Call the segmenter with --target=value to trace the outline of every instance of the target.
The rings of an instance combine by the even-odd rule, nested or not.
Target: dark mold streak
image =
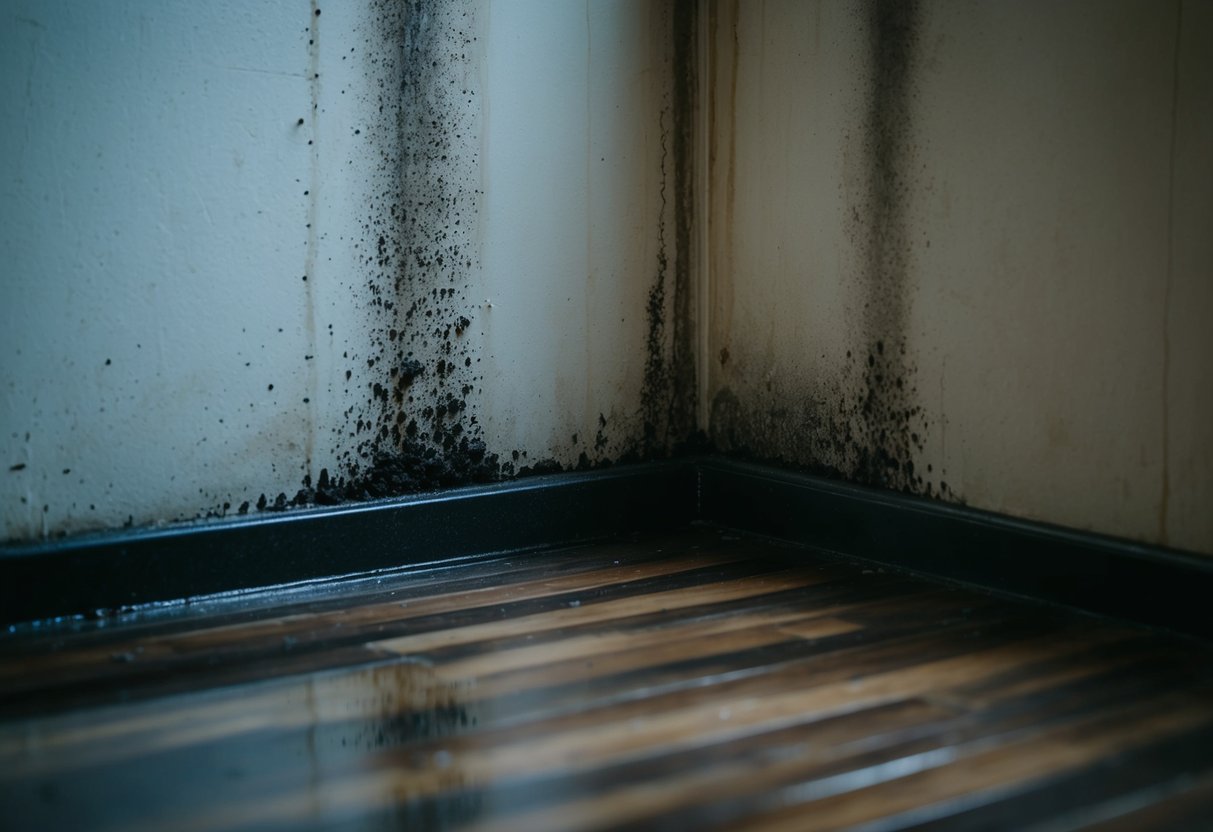
[[[876,0],[871,7],[871,84],[865,141],[868,168],[866,296],[862,304],[861,326],[866,338],[866,358],[862,367],[863,393],[855,422],[855,477],[875,485],[911,489],[916,483],[912,459],[911,425],[921,409],[912,404],[911,369],[906,355],[910,243],[905,218],[911,183],[907,173],[912,152],[912,70],[917,38],[917,5],[911,0]]]
[[[370,109],[378,116],[365,129],[379,160],[370,191],[361,250],[371,299],[369,313],[374,353],[365,358],[366,367],[378,376],[366,381],[367,399],[348,414],[359,443],[347,459],[344,480],[329,484],[351,498],[370,498],[495,479],[499,474],[498,456],[488,451],[474,410],[479,381],[469,339],[475,316],[467,294],[478,256],[472,234],[479,207],[478,92],[468,53],[476,47],[475,20],[464,7],[383,1],[375,4],[377,31],[369,37],[368,67],[377,97]]]
[[[641,399],[644,435],[643,457],[661,456],[697,437],[696,412],[696,384],[691,277],[694,163],[693,155],[696,76],[696,4],[690,0],[675,0],[669,7],[672,49],[670,102],[661,112],[659,128],[661,144],[657,268],[655,280],[646,297],[646,357]],[[668,217],[672,214],[673,233],[672,277]]]
[[[914,368],[907,354],[907,327],[910,299],[912,245],[907,216],[912,191],[914,66],[918,42],[918,5],[916,0],[875,0],[870,7],[871,76],[864,142],[868,171],[865,244],[866,272],[859,324],[866,341],[861,356],[862,393],[843,438],[850,446],[851,477],[869,484],[912,491],[931,489],[915,469],[912,457],[923,448],[921,438],[927,430],[921,407],[914,403]]]
[[[369,123],[350,126],[350,134],[366,144],[374,162],[363,185],[366,211],[354,248],[358,269],[344,285],[367,299],[364,310],[370,353],[346,349],[345,394],[351,402],[339,424],[328,426],[340,451],[335,473],[323,467],[313,481],[310,443],[302,484],[294,497],[261,495],[254,505],[259,511],[279,511],[296,506],[370,499],[496,479],[514,470],[487,449],[474,410],[480,380],[472,350],[475,316],[467,291],[478,263],[473,231],[479,203],[478,100],[476,73],[468,58],[476,43],[474,15],[464,6],[376,0],[358,37],[363,66],[369,98],[360,103]],[[313,0],[308,45],[313,101],[310,128],[314,137],[319,116],[318,25],[320,10]],[[313,180],[309,191],[307,275],[314,271],[316,186],[320,147],[310,140]],[[310,317],[312,282],[306,275]],[[246,500],[238,510],[242,515],[251,508]]]
[[[554,459],[528,460],[526,450],[515,450],[505,459],[489,449],[476,415],[480,381],[475,354],[476,308],[468,292],[479,266],[475,230],[480,197],[479,96],[473,52],[479,48],[473,12],[464,6],[379,0],[373,6],[376,25],[364,33],[365,67],[376,100],[365,102],[375,118],[351,131],[369,142],[378,160],[367,184],[367,213],[359,242],[373,352],[364,357],[345,353],[351,364],[343,373],[352,394],[360,380],[367,395],[344,412],[348,424],[333,428],[357,443],[343,454],[336,475],[323,468],[314,484],[309,471],[295,497],[260,498],[258,510],[383,497],[509,477],[560,472],[565,467]],[[606,414],[599,414],[596,435],[582,445],[575,467],[582,470],[705,448],[695,424],[695,372],[691,286],[696,5],[692,0],[676,0],[663,8],[673,45],[671,56],[672,83],[661,117],[661,204],[657,277],[648,295],[646,357],[641,407],[643,438],[636,444],[610,441]]]
[[[491,314],[470,296],[480,264],[477,216],[481,197],[479,50],[474,8],[460,4],[373,0],[346,58],[362,58],[367,98],[359,103],[368,123],[349,125],[350,140],[360,142],[373,159],[363,184],[365,210],[359,239],[348,241],[356,254],[356,269],[328,278],[365,302],[363,312],[370,343],[346,342],[343,390],[328,388],[331,396],[345,395],[348,404],[337,424],[319,424],[317,407],[307,418],[307,436],[297,439],[303,450],[302,481],[293,497],[275,489],[252,500],[203,495],[216,503],[206,517],[248,513],[379,498],[499,479],[564,471],[557,459],[533,459],[521,448],[502,455],[489,448],[477,415],[482,377],[478,368],[478,316]],[[691,0],[673,0],[655,10],[673,47],[666,59],[671,78],[660,117],[661,165],[658,271],[648,295],[646,357],[640,409],[644,436],[611,436],[611,418],[599,413],[596,431],[575,434],[569,455],[578,471],[705,448],[695,423],[696,395],[691,279],[693,207],[696,3]],[[322,147],[318,134],[322,113],[320,7],[312,0],[304,32],[311,109],[289,123],[307,139],[309,178],[303,189],[306,217],[304,274],[307,379],[304,406],[311,408],[321,382],[313,359],[319,350],[315,288],[320,242],[326,239],[317,225],[322,164],[354,171],[353,159],[336,159],[339,148]],[[338,453],[336,465],[314,472],[317,432],[327,430]],[[336,351],[333,328],[329,323],[329,346]],[[343,35],[329,31],[326,47]]]
[[[915,181],[913,115],[919,8],[914,0],[871,0],[859,22],[869,34],[869,60],[862,142],[865,169],[859,202],[846,207],[853,218],[852,241],[860,249],[861,287],[851,309],[854,348],[846,352],[846,363],[834,378],[820,378],[810,390],[783,390],[777,379],[750,393],[766,405],[743,401],[726,386],[712,400],[711,421],[713,439],[731,453],[790,465],[868,485],[924,494],[954,497],[942,479],[935,485],[928,475],[943,476],[928,465],[924,472],[915,465],[930,424],[916,400],[915,365],[909,353],[908,334],[913,246],[907,217]],[[727,364],[727,348],[721,352],[721,366]]]

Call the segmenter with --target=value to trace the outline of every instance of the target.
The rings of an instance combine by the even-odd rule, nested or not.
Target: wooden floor
[[[123,624],[91,623],[19,631],[0,637],[0,828],[77,829],[458,828],[515,830],[627,828],[1140,830],[1213,828],[1213,654],[1201,644],[908,579],[772,544],[701,529],[674,536],[491,559],[270,598],[213,603],[188,611],[149,612]]]

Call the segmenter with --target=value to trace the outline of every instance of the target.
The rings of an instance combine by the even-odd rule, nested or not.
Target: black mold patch
[[[867,105],[862,120],[863,182],[854,190],[858,197],[842,207],[850,218],[851,241],[859,252],[858,290],[848,315],[852,346],[842,366],[816,376],[806,389],[789,389],[776,372],[763,388],[749,382],[743,397],[727,387],[715,394],[711,407],[711,434],[717,445],[733,453],[779,462],[868,485],[931,495],[950,495],[944,482],[930,480],[943,474],[915,460],[922,453],[929,423],[917,400],[916,367],[909,352],[907,329],[912,290],[913,243],[907,220],[917,167],[913,120],[919,7],[913,0],[872,0],[861,23],[869,35],[869,70],[862,93]]]
[[[459,4],[400,3],[383,0],[372,4],[375,27],[365,38],[366,71],[376,99],[363,109],[373,114],[368,124],[356,127],[375,153],[377,163],[368,192],[362,239],[358,247],[365,272],[372,354],[353,359],[368,368],[364,402],[348,414],[357,443],[344,462],[346,480],[321,491],[328,499],[338,492],[352,498],[369,498],[496,479],[499,473],[498,457],[486,449],[471,400],[480,381],[465,334],[474,329],[476,314],[467,292],[479,258],[474,232],[480,199],[480,111],[477,68],[473,59],[478,47],[473,9]]]
[[[648,293],[646,308],[646,358],[641,400],[644,429],[643,456],[664,455],[696,434],[696,380],[691,286],[694,159],[694,124],[697,76],[696,55],[696,2],[677,0],[670,5],[672,83],[667,106],[663,109],[660,121],[661,159],[660,210],[658,232],[658,259],[655,280]]]
[[[634,412],[601,414],[595,432],[579,431],[555,459],[528,459],[525,449],[504,457],[488,446],[478,418],[481,378],[477,354],[483,323],[492,310],[472,289],[479,284],[482,114],[477,4],[371,0],[362,24],[340,48],[342,60],[358,61],[364,74],[356,112],[363,122],[346,125],[352,147],[374,160],[370,165],[308,140],[313,173],[309,189],[307,274],[313,274],[317,239],[326,239],[315,225],[319,167],[364,175],[360,234],[350,242],[357,264],[348,274],[335,275],[363,305],[369,347],[349,342],[335,385],[343,378],[347,405],[337,424],[319,425],[340,455],[314,478],[310,438],[301,486],[292,499],[283,494],[256,501],[259,511],[378,498],[510,477],[552,473],[571,468],[586,470],[704,448],[703,435],[695,433],[696,393],[691,281],[693,204],[696,2],[675,0],[653,7],[652,18],[671,47],[659,66],[668,75],[660,117],[661,155],[659,247],[657,274],[648,296],[646,360],[640,407],[644,435],[634,430]],[[307,31],[313,112],[294,126],[313,130],[325,110],[319,106],[319,36],[315,19]],[[326,82],[329,95],[347,95],[335,80]],[[305,275],[310,322],[312,281]],[[308,390],[315,389],[317,370],[312,366]]]
[[[916,0],[875,0],[870,8],[871,58],[871,83],[865,133],[867,173],[865,294],[859,319],[866,342],[859,354],[863,393],[851,417],[851,476],[873,485],[915,490],[921,483],[914,472],[915,437],[926,433],[919,406],[914,404],[913,368],[907,356],[907,321],[910,299],[912,245],[907,224],[908,203],[913,185],[913,70],[918,41],[918,6]]]
[[[350,134],[374,160],[363,188],[365,203],[360,238],[352,242],[358,265],[348,284],[357,295],[368,298],[364,312],[370,347],[368,354],[343,353],[349,364],[342,373],[352,402],[341,424],[329,426],[343,451],[337,472],[322,469],[314,484],[309,473],[294,498],[258,499],[259,510],[281,510],[291,505],[332,504],[352,499],[367,499],[496,479],[501,474],[497,455],[487,451],[472,402],[479,381],[467,336],[474,332],[477,313],[467,295],[479,258],[474,232],[480,199],[479,146],[480,116],[475,59],[477,33],[471,6],[375,0],[349,54],[362,60],[368,96],[359,108],[367,123],[350,125]]]

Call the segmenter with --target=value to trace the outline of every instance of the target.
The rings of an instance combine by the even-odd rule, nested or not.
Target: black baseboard
[[[0,622],[5,625],[407,566],[599,540],[622,534],[680,528],[697,520],[982,588],[1205,637],[1213,636],[1213,620],[1203,607],[1213,595],[1213,559],[1007,517],[932,500],[859,487],[794,472],[714,457],[539,477],[382,502],[209,522],[156,530],[135,530],[22,547],[0,547]]]
[[[695,517],[695,468],[689,462],[623,466],[591,472],[551,475],[366,504],[268,514],[150,530],[134,530],[21,547],[0,547],[0,622],[5,625],[82,614],[92,615],[122,608],[486,554],[521,551],[601,539],[624,533],[653,531],[689,524]]]
[[[1205,637],[1213,636],[1213,618],[1204,607],[1213,599],[1213,558],[1017,519],[928,499],[859,487],[789,471],[723,459],[708,459],[699,463],[700,515],[713,523],[999,592]]]

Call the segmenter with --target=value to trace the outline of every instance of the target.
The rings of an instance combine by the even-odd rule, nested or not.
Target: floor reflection
[[[460,755],[434,742],[474,728],[479,722],[472,683],[441,680],[425,661],[405,659],[372,666],[278,681],[248,689],[241,688],[5,725],[0,731],[0,810],[20,828],[209,829],[294,823],[329,825],[361,816],[360,826],[443,828],[472,821],[481,807],[475,794],[461,793],[473,785],[460,765]]]

